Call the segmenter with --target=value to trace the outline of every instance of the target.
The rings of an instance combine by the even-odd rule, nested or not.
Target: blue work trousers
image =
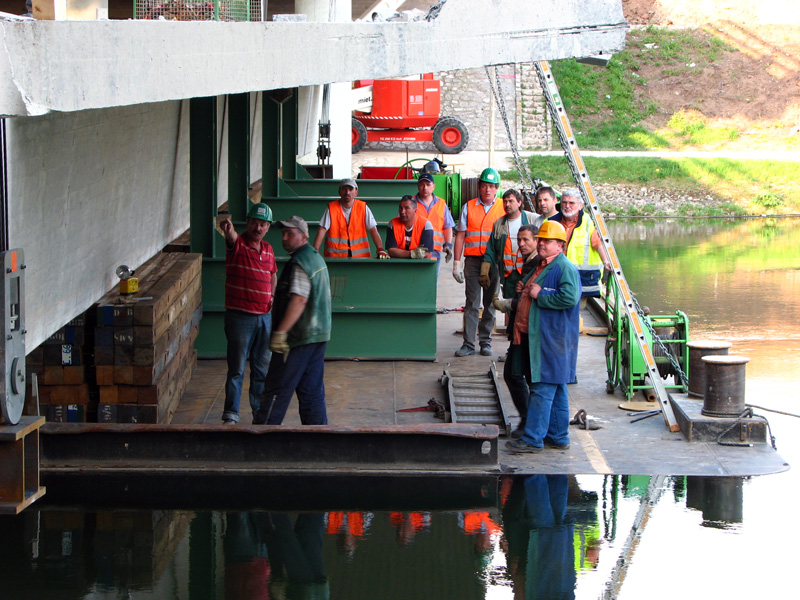
[[[530,393],[524,433],[522,439],[529,444],[538,447],[543,447],[545,438],[553,444],[569,444],[569,412],[567,384],[554,384],[538,382],[530,384]]]
[[[264,388],[265,379],[270,362],[271,353],[269,347],[272,320],[271,313],[258,315],[234,310],[225,310],[224,328],[227,341],[227,358],[228,370],[225,387],[225,401],[222,419],[239,422],[240,401],[246,361],[250,362],[249,402],[254,415],[259,406],[259,401]]]
[[[253,420],[254,424],[280,425],[283,421],[292,397],[295,391],[298,399],[300,416],[302,425],[322,425],[327,424],[324,381],[324,357],[327,341],[299,346],[291,349],[288,354],[274,353],[267,376],[266,383],[259,408]]]

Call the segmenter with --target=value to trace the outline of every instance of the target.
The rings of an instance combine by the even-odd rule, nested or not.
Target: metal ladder
[[[648,325],[637,302],[633,296],[621,267],[620,262],[594,194],[589,176],[583,161],[548,61],[537,61],[535,65],[540,82],[552,119],[576,182],[581,192],[585,206],[589,208],[588,212],[598,232],[613,268],[612,275],[618,286],[624,302],[624,310],[630,321],[639,348],[646,364],[647,373],[661,408],[663,417],[670,431],[675,432],[680,430],[672,406],[672,400],[663,383],[652,351],[646,339],[644,331]]]

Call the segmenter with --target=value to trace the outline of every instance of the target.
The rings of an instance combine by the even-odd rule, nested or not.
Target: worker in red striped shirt
[[[253,416],[258,409],[271,356],[269,348],[272,325],[271,312],[274,292],[277,281],[277,268],[273,247],[263,239],[270,227],[272,220],[272,211],[266,203],[259,203],[251,206],[248,212],[245,231],[238,235],[229,217],[219,223],[226,241],[225,319],[224,325],[227,342],[227,354],[228,370],[225,388],[225,403],[222,418],[224,424],[235,424],[239,422],[239,409],[245,365],[250,360],[250,377],[249,398]]]

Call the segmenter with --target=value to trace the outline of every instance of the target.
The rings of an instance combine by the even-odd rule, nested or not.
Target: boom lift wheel
[[[361,151],[367,142],[367,132],[365,126],[360,121],[355,118],[352,118],[351,135],[351,153],[355,154]]]
[[[437,149],[444,154],[457,154],[464,150],[469,140],[469,133],[464,123],[459,118],[447,116],[439,119],[435,125],[433,131],[433,142]]]

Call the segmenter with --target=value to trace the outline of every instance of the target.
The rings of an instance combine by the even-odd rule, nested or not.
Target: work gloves
[[[464,278],[463,265],[462,261],[456,260],[453,266],[453,276],[455,280],[459,283],[464,283]]]
[[[428,254],[428,249],[423,246],[420,246],[410,251],[410,258],[415,259],[425,259]]]
[[[512,299],[505,299],[501,300],[498,295],[499,294],[494,294],[492,301],[492,304],[496,310],[506,314],[510,313],[512,310]]]
[[[381,260],[389,260],[390,256],[387,251],[383,249],[379,249],[376,253],[376,257]]]
[[[486,262],[482,262],[480,267],[479,284],[483,288],[488,289],[490,286],[490,271],[493,264]]]
[[[272,331],[269,348],[272,352],[284,354],[284,361],[288,358],[288,354],[290,350],[290,347],[288,343],[288,332]]]
[[[450,262],[453,257],[453,254],[452,243],[448,243],[446,242],[443,246],[443,250],[445,257],[445,262]]]

